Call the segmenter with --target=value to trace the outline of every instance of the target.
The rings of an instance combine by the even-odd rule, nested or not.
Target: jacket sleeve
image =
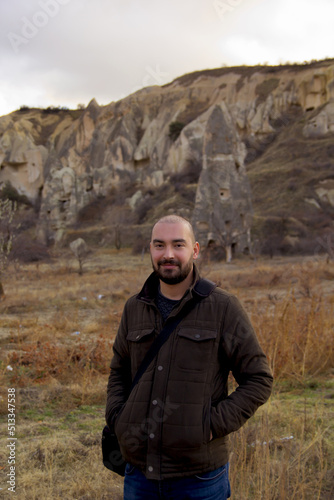
[[[112,429],[115,418],[125,403],[129,394],[131,385],[131,365],[128,344],[126,339],[127,335],[127,305],[126,303],[113,347],[113,357],[111,361],[107,390],[107,399],[105,416],[107,424]]]
[[[273,379],[265,354],[260,346],[253,328],[246,313],[236,297],[230,296],[223,321],[221,347],[224,352],[224,359],[228,361],[228,367],[238,384],[237,389],[211,409],[211,426],[214,437],[221,437],[237,430],[254,414],[258,407],[265,403],[271,394]]]

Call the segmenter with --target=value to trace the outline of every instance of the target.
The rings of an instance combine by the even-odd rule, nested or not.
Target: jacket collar
[[[148,303],[148,304],[153,303],[157,295],[159,286],[159,278],[154,270],[146,280],[142,289],[137,296],[138,300]],[[199,272],[194,262],[193,267],[193,280],[192,284],[185,294],[186,297],[188,294],[193,295],[193,293],[197,294],[197,291],[193,289],[200,279]]]

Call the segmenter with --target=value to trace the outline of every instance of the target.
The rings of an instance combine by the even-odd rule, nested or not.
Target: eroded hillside
[[[74,226],[95,228],[96,238],[107,240],[115,227],[123,227],[129,243],[139,233],[130,228],[144,226],[162,213],[175,211],[192,219],[205,245],[212,241],[245,251],[254,240],[258,247],[274,246],[281,249],[306,247],[318,237],[331,234],[334,205],[334,60],[327,60],[304,65],[224,68],[202,71],[183,76],[162,87],[155,86],[144,89],[120,101],[100,107],[94,99],[85,110],[48,109],[44,110],[23,108],[0,119],[0,182],[3,188],[16,192],[19,199],[33,204],[37,212],[37,236],[40,241],[62,243]],[[250,227],[254,236],[250,242]]]

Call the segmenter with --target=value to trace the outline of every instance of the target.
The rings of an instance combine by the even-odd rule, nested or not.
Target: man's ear
[[[195,260],[197,259],[199,255],[200,247],[198,242],[195,242],[195,244],[193,250],[193,259]]]

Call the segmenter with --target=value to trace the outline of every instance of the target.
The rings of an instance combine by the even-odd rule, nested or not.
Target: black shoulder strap
[[[206,279],[201,278],[196,284],[194,288],[194,290],[199,296],[203,297],[203,298],[208,296],[213,290],[217,285],[213,282],[207,279]]]
[[[175,329],[184,317],[187,314],[196,306],[198,302],[209,295],[217,285],[209,280],[201,279],[195,284],[194,290],[196,293],[193,297],[183,309],[180,315],[176,316],[172,321],[168,321],[155,340],[146,354],[132,382],[131,391],[139,381],[141,377],[157,354],[164,343],[166,342],[170,335]]]

